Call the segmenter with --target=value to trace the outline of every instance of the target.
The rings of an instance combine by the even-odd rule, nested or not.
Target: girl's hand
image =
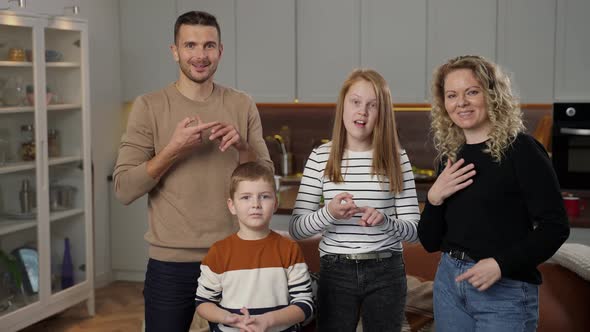
[[[466,271],[455,279],[456,282],[460,282],[466,280],[475,288],[476,288],[480,291],[485,291],[501,278],[501,270],[498,264],[495,259],[491,258],[487,258],[479,261],[472,267]]]
[[[346,192],[342,192],[344,193],[337,194],[329,203],[327,207],[330,214],[335,218],[339,220],[344,220],[349,219],[355,214],[360,212],[353,200],[353,196]]]
[[[463,189],[473,183],[473,179],[471,179],[476,173],[473,163],[466,165],[468,166],[460,167],[465,163],[462,158],[453,164],[450,160],[448,160],[445,168],[439,176],[428,192],[428,201],[433,205],[437,206],[442,204],[444,200],[456,192]]]
[[[361,217],[359,222],[360,224],[361,225],[366,227],[375,226],[382,224],[384,220],[384,218],[383,214],[372,207],[361,207],[360,206],[359,211],[363,213],[362,217]]]

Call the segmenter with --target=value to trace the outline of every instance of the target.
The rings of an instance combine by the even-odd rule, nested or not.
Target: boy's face
[[[237,216],[241,228],[245,227],[251,230],[265,230],[267,229],[273,214],[276,210],[278,206],[275,192],[274,185],[261,180],[243,181],[239,183],[233,197],[228,199],[228,207],[231,213]]]

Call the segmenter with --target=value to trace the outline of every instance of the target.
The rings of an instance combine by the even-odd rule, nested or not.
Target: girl
[[[411,165],[405,152],[400,148],[388,85],[381,75],[372,70],[356,70],[351,73],[341,89],[338,100],[331,142],[322,145],[313,150],[306,164],[290,225],[290,235],[299,240],[321,232],[320,253],[320,277],[318,291],[318,331],[355,331],[360,313],[365,331],[400,331],[404,313],[406,290],[406,280],[401,241],[416,241],[419,210]],[[323,195],[325,206],[319,206]]]
[[[432,112],[432,128],[442,171],[428,193],[428,200],[419,224],[419,238],[428,251],[443,251],[434,284],[434,311],[437,331],[535,331],[538,318],[538,286],[542,280],[536,266],[550,257],[568,237],[569,230],[558,183],[549,158],[542,145],[524,133],[522,115],[516,99],[512,94],[509,79],[498,66],[478,56],[461,56],[450,60],[435,71],[432,84],[433,105]]]

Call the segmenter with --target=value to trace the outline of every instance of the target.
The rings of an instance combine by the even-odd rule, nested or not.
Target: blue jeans
[[[443,253],[439,264],[434,283],[434,311],[436,331],[476,331],[481,332],[488,331],[492,332],[501,331],[536,331],[538,316],[538,285],[506,278],[502,278],[485,291],[480,292],[467,281],[455,282],[455,278],[476,264],[455,259]]]
[[[362,319],[364,331],[400,331],[403,319],[407,288],[404,263],[401,252],[394,252],[393,257],[377,260],[349,260],[336,255],[325,255],[320,258],[320,276],[318,286],[318,330],[322,332],[334,331],[339,332],[355,331],[360,315]]]
[[[148,262],[144,290],[146,332],[189,331],[195,311],[195,301],[197,282],[200,275],[200,262],[166,262],[155,260],[150,258]]]

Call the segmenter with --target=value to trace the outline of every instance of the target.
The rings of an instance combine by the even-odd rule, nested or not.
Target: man
[[[195,311],[195,296],[201,261],[212,244],[236,231],[236,224],[225,205],[231,173],[239,163],[258,160],[272,167],[267,148],[263,139],[259,115],[253,100],[244,93],[214,83],[213,78],[223,52],[218,21],[209,13],[192,11],[179,16],[175,24],[174,44],[170,46],[174,59],[179,65],[179,79],[161,90],[138,97],[133,104],[126,132],[122,139],[114,175],[115,194],[126,205],[148,192],[149,226],[145,238],[149,244],[149,258],[144,289],[146,331],[188,331]]]

